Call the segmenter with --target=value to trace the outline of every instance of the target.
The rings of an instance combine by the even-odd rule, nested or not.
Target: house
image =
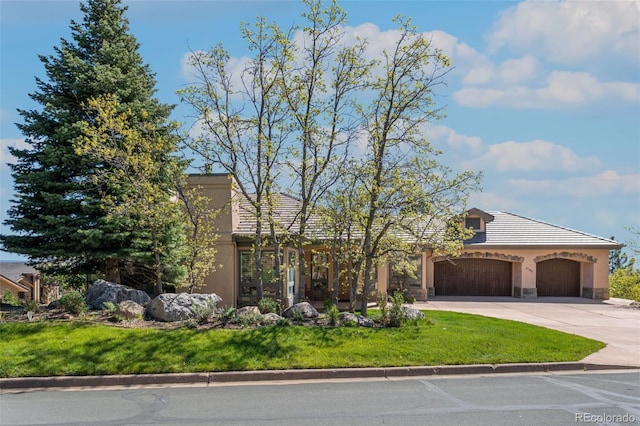
[[[14,261],[2,261],[0,264],[0,298],[4,295],[6,291],[12,293],[14,297],[22,301],[35,300],[40,303],[48,303],[50,299],[56,299],[55,295],[50,295],[41,283],[40,278],[40,273],[32,267],[22,262]]]
[[[414,260],[417,270],[415,277],[399,276],[389,264],[379,264],[374,278],[377,292],[391,291],[400,287],[405,288],[419,300],[440,296],[507,296],[525,298],[557,296],[608,299],[608,262],[610,250],[621,248],[621,243],[507,212],[487,212],[474,208],[466,212],[465,227],[474,229],[475,235],[464,243],[464,248],[459,257],[449,258],[438,256],[428,249],[415,255]],[[218,232],[216,264],[222,265],[206,279],[202,292],[218,294],[229,305],[243,305],[257,302],[253,273],[252,239],[255,234],[255,223],[244,202],[240,200],[230,177],[222,174],[190,175],[188,184],[197,187],[210,199],[210,208],[223,209],[216,219]],[[318,218],[313,218],[310,225],[315,242],[305,247],[305,257],[309,269],[304,286],[304,294],[312,300],[325,300],[333,286],[331,279],[333,272],[327,249],[323,247]],[[297,281],[297,252],[294,246],[284,245],[282,263],[285,278],[282,291],[283,296],[293,302],[301,292],[301,283]],[[297,199],[282,194],[276,206],[276,216],[281,230],[296,233]],[[264,296],[272,297],[277,293],[272,272],[273,251],[266,247],[263,268]],[[348,299],[348,292],[341,290],[340,296]]]

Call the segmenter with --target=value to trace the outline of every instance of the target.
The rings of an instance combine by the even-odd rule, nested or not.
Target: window
[[[316,300],[322,300],[326,298],[328,290],[329,266],[329,257],[327,252],[312,252],[311,273],[312,299]]]
[[[481,219],[476,217],[472,217],[474,218],[466,218],[465,221],[465,228],[470,228],[476,231],[480,231],[481,229]]]
[[[255,276],[254,253],[250,251],[240,251],[240,295],[257,295],[257,286]],[[275,296],[276,292],[277,280],[275,269],[274,253],[269,251],[262,251],[262,269],[263,292],[265,296]]]

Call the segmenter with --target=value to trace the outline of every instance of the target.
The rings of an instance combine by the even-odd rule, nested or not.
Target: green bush
[[[297,323],[300,323],[304,322],[304,315],[301,309],[294,309],[292,313],[292,320]]]
[[[39,310],[39,306],[38,304],[34,299],[30,300],[24,304],[25,311],[30,312],[37,313]]]
[[[226,322],[231,321],[236,318],[236,308],[228,306],[221,308],[217,310],[216,314],[221,321]]]
[[[392,327],[400,327],[406,319],[406,313],[404,308],[405,300],[404,293],[400,291],[396,291],[391,295],[389,296],[390,306],[388,310],[388,317],[386,325]]]
[[[339,322],[339,318],[340,312],[338,308],[335,304],[331,304],[328,308],[325,309],[325,315],[326,315],[330,325],[332,326],[336,326]]]
[[[9,290],[5,290],[2,299],[2,303],[9,305],[16,306],[21,306],[21,304],[20,300],[13,295]]]
[[[105,312],[109,315],[114,315],[117,310],[117,307],[115,303],[108,301],[103,303],[103,308]]]
[[[82,294],[77,291],[73,290],[62,295],[58,301],[58,306],[65,311],[72,314],[77,315],[87,311],[88,307],[86,303]]]
[[[640,301],[640,271],[634,269],[633,258],[628,267],[618,269],[609,276],[610,297],[613,297]]]
[[[204,305],[196,304],[192,304],[191,308],[195,316],[195,320],[199,323],[205,323],[211,320],[215,316],[216,312],[216,302],[209,298]]]
[[[258,301],[258,308],[261,314],[273,313],[280,314],[279,310],[279,305],[276,300],[266,297]]]

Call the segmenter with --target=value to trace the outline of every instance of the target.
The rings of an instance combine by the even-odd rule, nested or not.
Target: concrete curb
[[[122,375],[37,377],[13,378],[0,378],[0,390],[46,388],[129,386],[187,384],[201,384],[206,385],[220,383],[274,381],[313,380],[381,378],[379,379],[425,376],[518,373],[539,373],[569,371],[584,371],[640,369],[636,366],[611,365],[574,362],[561,363],[513,364],[494,364],[398,367],[378,368],[310,369],[290,370],[275,370],[164,374]]]

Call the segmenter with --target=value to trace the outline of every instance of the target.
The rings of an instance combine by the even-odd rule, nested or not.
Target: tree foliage
[[[253,56],[238,73],[234,74],[230,65],[230,55],[220,43],[208,52],[193,52],[191,62],[198,80],[180,92],[182,99],[197,112],[200,135],[187,142],[190,149],[201,155],[205,163],[213,165],[234,177],[240,194],[255,220],[254,255],[255,275],[258,299],[263,298],[262,259],[263,233],[270,228],[275,233],[276,223],[272,216],[277,196],[277,179],[279,171],[277,163],[281,158],[282,150],[289,133],[285,120],[284,101],[279,83],[279,71],[275,59],[280,53],[280,45],[287,40],[276,25],[268,25],[264,19],[259,19],[253,27],[242,24],[242,34]],[[241,200],[233,200],[236,204]]]
[[[635,259],[632,258],[629,262],[627,266],[617,269],[609,275],[609,284],[611,296],[614,297],[633,300],[640,302],[640,271],[635,266]]]
[[[218,238],[215,226],[215,220],[220,211],[209,206],[210,200],[201,194],[199,188],[186,188],[178,185],[178,197],[182,203],[185,231],[185,251],[184,255],[187,278],[185,285],[190,293],[204,286],[206,277],[216,270],[215,257],[217,252],[216,245]]]
[[[3,249],[28,256],[31,262],[52,273],[89,273],[100,271],[109,279],[118,281],[123,262],[140,252],[140,242],[149,239],[149,229],[138,229],[132,216],[111,214],[109,202],[127,196],[126,187],[97,185],[90,177],[111,166],[92,155],[85,155],[77,149],[77,142],[85,136],[86,124],[93,119],[86,114],[89,99],[99,99],[104,95],[116,97],[122,112],[128,115],[132,129],[145,123],[153,123],[155,134],[165,137],[172,129],[167,120],[173,107],[159,103],[153,96],[155,89],[154,76],[138,52],[138,43],[130,31],[124,8],[118,0],[89,0],[80,6],[84,14],[82,22],[71,22],[71,40],[62,40],[52,56],[40,56],[46,72],[46,79],[36,78],[37,90],[29,96],[41,107],[33,110],[19,110],[23,122],[18,125],[30,147],[26,149],[10,149],[18,163],[11,165],[16,194],[5,222],[14,233],[0,238]],[[141,133],[149,129],[138,128]]]
[[[163,291],[163,282],[175,283],[183,276],[182,266],[184,241],[182,209],[175,197],[177,185],[182,181],[185,163],[172,154],[177,151],[177,136],[166,132],[161,123],[153,121],[143,110],[139,119],[130,108],[124,109],[114,94],[88,99],[85,107],[86,119],[83,123],[83,137],[78,138],[75,143],[77,154],[97,159],[104,167],[94,169],[86,178],[89,184],[102,190],[102,204],[108,221],[124,218],[139,231],[136,238],[131,242],[133,251],[129,260],[145,269],[147,265],[151,266],[157,295]]]
[[[434,90],[442,84],[450,66],[449,59],[404,17],[397,17],[396,39],[373,60],[365,40],[348,38],[346,14],[335,1],[326,6],[319,0],[305,0],[306,11],[303,15],[303,25],[283,30],[259,17],[253,30],[243,24],[242,35],[254,56],[240,68],[220,44],[207,53],[197,52],[193,55],[196,82],[182,92],[184,100],[195,108],[201,135],[189,145],[204,158],[237,178],[240,193],[251,206],[256,225],[254,244],[256,277],[261,277],[261,248],[265,241],[278,247],[281,232],[275,232],[274,202],[275,186],[285,187],[299,199],[294,232],[289,235],[297,243],[301,286],[297,295],[303,297],[306,278],[304,245],[317,238],[308,227],[312,215],[322,215],[333,257],[336,282],[346,278],[350,284],[353,299],[362,279],[363,294],[361,311],[365,314],[374,269],[386,256],[409,257],[429,246],[444,255],[456,255],[471,232],[463,229],[460,214],[464,210],[467,195],[478,188],[480,176],[471,172],[455,173],[440,162],[440,154],[424,138],[425,126],[443,115],[436,103]],[[270,228],[271,240],[263,238],[263,225]],[[347,265],[345,275],[340,277],[341,265]]]

